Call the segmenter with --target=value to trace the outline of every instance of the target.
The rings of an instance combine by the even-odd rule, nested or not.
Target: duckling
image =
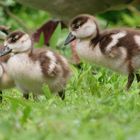
[[[134,78],[135,75],[136,77],[138,82],[140,81],[140,77],[138,73],[138,69],[140,68],[140,32],[139,30],[122,28],[123,29],[115,29],[105,30],[101,32],[95,18],[91,15],[85,14],[80,15],[76,16],[78,17],[74,17],[70,23],[69,27],[70,29],[70,33],[65,42],[65,45],[69,44],[72,41],[76,39],[77,40],[76,49],[78,53],[78,54],[81,58],[86,60],[89,62],[109,68],[120,73],[128,75],[128,79],[126,87],[127,91],[130,88],[133,82]]]
[[[12,79],[7,72],[7,67],[6,62],[0,62],[0,102],[2,102],[2,90],[11,88],[15,87],[14,81]]]
[[[7,72],[7,62],[10,56],[8,55],[6,56],[4,56],[0,58],[0,102],[2,102],[2,90],[11,88],[15,86],[14,82]],[[8,34],[9,30],[9,28],[5,26],[0,26],[0,40],[4,41],[4,40]],[[4,47],[2,44],[0,47],[0,49],[1,51]]]
[[[11,54],[11,55],[7,62],[7,67],[8,72],[10,75],[14,80],[16,85],[23,93],[25,97],[27,96],[28,98],[28,93],[31,92],[33,93],[33,97],[37,97],[38,95],[43,94],[42,88],[43,84],[47,84],[51,92],[58,93],[58,94],[63,100],[65,97],[64,89],[69,78],[70,78],[71,72],[67,61],[63,56],[56,53],[46,48],[37,49],[33,48],[33,42],[31,38],[28,34],[21,31],[15,31],[11,33],[10,33],[4,43],[4,49],[0,51],[0,56],[5,56],[3,55]]]

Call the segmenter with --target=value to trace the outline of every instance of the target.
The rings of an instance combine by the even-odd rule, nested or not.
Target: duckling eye
[[[14,35],[11,39],[11,42],[15,42],[18,38],[19,36],[17,34],[15,37]]]
[[[16,38],[14,36],[11,40],[11,42],[15,42],[16,40]]]
[[[75,25],[75,29],[77,29],[81,26],[79,24],[77,25]]]
[[[82,26],[82,22],[80,20],[79,23],[78,21],[76,25],[75,23],[75,29],[77,29],[81,27]]]

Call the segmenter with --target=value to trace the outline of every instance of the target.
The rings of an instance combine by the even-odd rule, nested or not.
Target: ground
[[[78,70],[72,67],[74,74],[71,80],[67,86],[66,93],[66,98],[63,102],[59,97],[52,95],[48,94],[47,89],[44,96],[37,102],[33,101],[32,96],[29,101],[22,99],[22,94],[15,89],[9,90],[4,91],[4,100],[0,107],[0,140],[13,140],[17,139],[24,140],[42,140],[46,139],[51,140],[59,139],[64,140],[118,140],[139,140],[140,134],[139,132],[140,128],[140,103],[139,86],[135,81],[129,92],[125,92],[125,86],[127,79],[127,77],[117,74],[106,69],[84,63],[83,70]]]
[[[127,77],[108,70],[108,69],[88,64],[84,62],[82,70],[78,70],[72,66],[73,74],[72,78],[69,82],[66,89],[66,99],[63,101],[58,97],[51,94],[46,86],[43,88],[45,92],[39,101],[34,101],[32,97],[28,100],[23,99],[21,94],[17,89],[4,90],[3,103],[0,104],[0,140],[140,140],[140,83],[134,82],[131,88],[128,92],[124,89],[127,81]],[[16,3],[12,0],[3,0],[6,6],[0,7],[0,24],[11,27],[11,30],[23,29],[25,31],[32,33],[44,23],[54,17],[45,11],[41,11],[22,6]],[[140,22],[140,17],[139,9],[132,7],[128,9],[117,11],[111,11],[100,15],[96,15],[99,21],[101,29],[119,27],[126,27],[139,28]],[[62,32],[60,25],[59,25],[50,41],[51,49],[61,50],[66,57],[70,58],[70,48],[62,46],[68,34],[68,30],[64,28]],[[9,11],[5,10],[7,5]]]

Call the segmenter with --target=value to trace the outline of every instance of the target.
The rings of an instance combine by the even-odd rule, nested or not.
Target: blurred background
[[[17,29],[21,29],[30,33],[36,32],[35,31],[49,20],[58,18],[62,19],[66,24],[69,19],[70,19],[71,15],[67,15],[65,13],[62,8],[66,6],[64,2],[64,6],[61,5],[62,9],[59,9],[53,12],[52,11],[54,9],[53,6],[51,11],[50,9],[52,8],[48,8],[47,12],[47,8],[42,6],[42,2],[39,6],[38,2],[34,2],[37,0],[28,0],[22,1],[24,0],[18,1],[22,3],[23,4],[21,4],[13,0],[0,0],[0,24],[3,25],[11,27],[12,30]],[[91,11],[88,13],[93,13],[98,19],[101,28],[120,27],[124,26],[128,27],[139,28],[140,22],[140,9],[139,2],[136,2],[139,4],[135,4],[124,5],[124,1],[126,4],[130,2],[132,2],[127,0],[123,1],[119,1],[117,2],[110,0],[110,7],[102,6],[104,4],[98,4],[96,0],[94,0],[96,5],[91,5],[92,10],[87,9],[87,11]],[[61,25],[58,25],[49,42],[50,42],[51,47],[58,47],[63,48],[63,42],[67,33],[67,29],[61,29]],[[44,1],[46,6],[49,6],[50,2],[48,1]],[[72,15],[76,15],[80,11],[76,11]],[[61,11],[65,14],[59,15],[59,11]],[[72,6],[67,2],[67,5],[68,3],[70,8]],[[74,10],[70,10],[72,14],[72,12]],[[64,18],[68,16],[68,19]],[[107,0],[103,0],[102,3],[105,1]],[[82,10],[83,6],[82,8],[81,6],[81,12]],[[43,0],[40,1],[43,2]],[[115,9],[114,7],[115,4]]]

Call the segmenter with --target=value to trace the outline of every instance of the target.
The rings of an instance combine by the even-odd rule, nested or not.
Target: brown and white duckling
[[[62,56],[46,48],[38,49],[33,49],[33,44],[31,39],[29,35],[28,34],[21,31],[16,31],[9,34],[4,44],[5,48],[1,51],[0,52],[0,56],[7,55],[5,54],[11,53],[11,57],[9,58],[7,63],[8,71],[10,75],[14,80],[17,87],[23,92],[24,96],[24,97],[28,98],[29,91],[30,92],[32,92],[35,98],[38,94],[43,94],[42,90],[42,86],[43,84],[47,84],[51,91],[55,93],[56,93],[56,91],[63,100],[65,96],[64,91],[65,86],[70,76],[70,69],[67,60]]]
[[[0,94],[2,94],[2,90],[11,88],[15,86],[14,82],[10,76],[9,75],[7,71],[7,63],[6,62],[0,62]],[[1,61],[1,58],[0,60]]]
[[[76,49],[80,57],[86,60],[106,67],[118,72],[129,75],[128,76],[127,89],[129,89],[134,79],[135,74],[137,78],[137,81],[140,81],[140,77],[138,73],[137,74],[139,67],[140,69],[140,30],[128,29],[112,29],[101,32],[100,31],[95,18],[91,15],[84,14],[76,17],[71,20],[70,25],[70,33],[65,42],[65,46],[66,45],[77,38],[77,42]]]
[[[2,92],[3,90],[15,87],[14,81],[8,73],[7,68],[7,62],[9,58],[9,56],[4,56],[0,58],[0,102],[2,102]]]
[[[11,88],[15,86],[14,82],[7,72],[7,62],[10,56],[8,55],[6,56],[4,56],[0,57],[0,103],[2,100],[2,90]],[[5,26],[0,26],[0,40],[4,41],[4,40],[8,34],[9,32],[9,28]],[[1,51],[4,47],[2,44],[0,47],[0,49]]]

